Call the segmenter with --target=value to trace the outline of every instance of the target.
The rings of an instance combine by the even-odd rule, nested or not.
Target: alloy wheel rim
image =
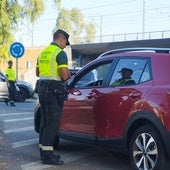
[[[154,139],[150,134],[146,133],[142,133],[136,138],[133,149],[133,156],[134,162],[138,168],[140,170],[152,170],[154,168],[158,158],[158,150],[157,145]]]

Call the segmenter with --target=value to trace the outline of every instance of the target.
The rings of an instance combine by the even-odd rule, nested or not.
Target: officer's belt
[[[52,80],[61,81],[60,77],[58,76],[40,76],[40,79],[43,80]]]
[[[53,80],[49,79],[51,80],[45,79],[39,79],[39,83],[42,84],[40,83],[45,83],[50,85],[51,84],[55,84],[60,85],[64,87],[66,85],[61,81],[55,80]]]

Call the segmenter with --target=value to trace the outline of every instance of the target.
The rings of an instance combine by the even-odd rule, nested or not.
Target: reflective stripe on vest
[[[58,68],[58,63],[56,61],[56,56],[63,50],[58,47],[59,46],[54,45],[50,45],[46,48],[45,48],[39,56],[38,59],[38,64],[40,75],[39,74],[40,79],[47,79],[58,80],[60,81],[61,79],[59,75]]]

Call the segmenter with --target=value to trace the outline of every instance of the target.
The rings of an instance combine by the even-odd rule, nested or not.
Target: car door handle
[[[81,95],[81,92],[79,91],[75,91],[74,90],[73,95],[77,96]]]
[[[142,94],[139,92],[135,92],[133,93],[132,93],[128,96],[133,100],[139,100],[141,98]]]

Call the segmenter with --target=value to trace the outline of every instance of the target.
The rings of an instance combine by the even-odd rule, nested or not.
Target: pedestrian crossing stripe
[[[28,127],[25,127],[12,129],[4,130],[2,131],[6,134],[18,132],[22,132],[25,131],[34,130],[34,127],[32,126]]]

